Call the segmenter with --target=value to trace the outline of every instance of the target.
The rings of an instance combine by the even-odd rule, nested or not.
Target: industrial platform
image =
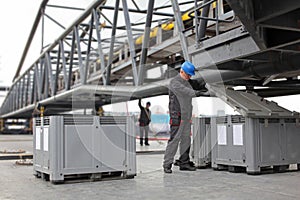
[[[199,169],[194,172],[179,171],[178,167],[173,167],[173,174],[165,174],[162,169],[163,151],[167,141],[160,142],[153,140],[148,147],[137,145],[137,150],[144,153],[137,153],[137,175],[134,179],[111,180],[91,182],[92,181],[78,181],[55,185],[37,178],[33,174],[33,167],[24,165],[16,165],[16,160],[0,160],[0,200],[14,199],[23,200],[27,199],[121,199],[207,199],[267,199],[281,199],[298,199],[300,195],[300,172],[296,171],[281,173],[271,173],[255,176],[251,176],[244,173],[233,173],[226,171],[215,171],[211,169]],[[7,147],[14,148],[17,146],[29,152],[32,148],[31,135],[0,135],[0,148]]]

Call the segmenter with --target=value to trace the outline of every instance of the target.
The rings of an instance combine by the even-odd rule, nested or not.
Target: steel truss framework
[[[46,106],[49,114],[80,108],[93,108],[106,104],[138,98],[166,94],[169,78],[173,76],[172,69],[176,70],[183,60],[191,60],[201,72],[195,78],[202,79],[209,83],[220,83],[230,86],[244,86],[259,93],[255,86],[265,86],[261,93],[262,96],[271,96],[285,94],[298,94],[299,90],[295,87],[289,87],[300,84],[297,78],[300,68],[300,58],[299,54],[300,32],[299,23],[300,3],[296,0],[289,0],[285,1],[253,0],[242,1],[236,0],[212,0],[180,2],[176,0],[169,1],[163,5],[157,5],[154,0],[148,0],[144,6],[138,5],[136,1],[116,0],[113,5],[107,5],[105,0],[98,0],[93,2],[72,25],[67,28],[45,12],[47,6],[55,8],[82,10],[81,8],[69,7],[49,4],[48,0],[44,0],[41,4],[17,71],[14,82],[1,108],[1,117],[29,117],[37,104]],[[43,52],[30,68],[21,75],[19,74],[34,34],[40,21],[46,17],[65,29],[61,36],[45,49],[43,45]],[[138,15],[143,15],[143,21],[135,20]],[[280,78],[286,78],[282,81],[274,81]],[[120,35],[120,29],[126,32]],[[150,76],[152,70],[155,76]],[[278,2],[282,6],[275,6]]]

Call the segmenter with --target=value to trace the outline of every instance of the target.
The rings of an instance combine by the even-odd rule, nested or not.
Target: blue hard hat
[[[187,61],[186,61],[181,65],[181,69],[187,74],[191,76],[195,75],[195,67],[191,62]]]

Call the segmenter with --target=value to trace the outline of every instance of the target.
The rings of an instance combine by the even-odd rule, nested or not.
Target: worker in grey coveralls
[[[170,81],[169,90],[169,102],[170,124],[170,138],[167,145],[164,157],[163,167],[165,173],[172,173],[172,166],[174,159],[176,153],[179,145],[180,149],[180,156],[177,162],[180,170],[185,170],[192,171],[196,170],[194,163],[191,162],[189,156],[191,141],[191,127],[192,105],[192,98],[200,95],[207,92],[204,81],[190,80],[191,76],[195,75],[195,67],[191,62],[185,61],[181,66],[180,73],[176,76]]]
[[[151,121],[151,112],[149,108],[151,105],[151,103],[149,102],[146,103],[146,107],[143,107],[141,103],[141,99],[140,98],[138,104],[139,106],[141,111],[140,114],[139,122],[140,130],[140,145],[143,146],[143,136],[145,132],[145,145],[148,146],[149,146],[148,132],[149,132],[149,125]]]

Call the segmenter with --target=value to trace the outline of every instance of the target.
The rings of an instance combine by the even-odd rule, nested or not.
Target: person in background
[[[195,67],[191,62],[185,61],[181,66],[180,73],[176,76],[170,81],[169,90],[169,102],[170,124],[170,138],[167,145],[164,156],[163,167],[165,173],[172,173],[172,166],[176,152],[177,152],[178,146],[180,147],[180,156],[178,160],[176,160],[176,165],[178,165],[180,170],[196,171],[194,163],[190,161],[189,152],[190,154],[191,136],[191,128],[192,106],[192,98],[198,96],[202,95],[207,94],[207,90],[205,87],[205,82],[201,81],[191,80],[191,76],[195,75]]]
[[[149,129],[149,125],[151,121],[151,113],[150,109],[151,103],[149,102],[146,103],[146,107],[143,107],[141,103],[141,99],[140,98],[138,103],[140,110],[141,110],[139,119],[140,133],[140,145],[143,146],[143,139],[144,141],[146,146],[149,146],[149,141],[148,137]],[[145,134],[145,139],[144,137]]]

